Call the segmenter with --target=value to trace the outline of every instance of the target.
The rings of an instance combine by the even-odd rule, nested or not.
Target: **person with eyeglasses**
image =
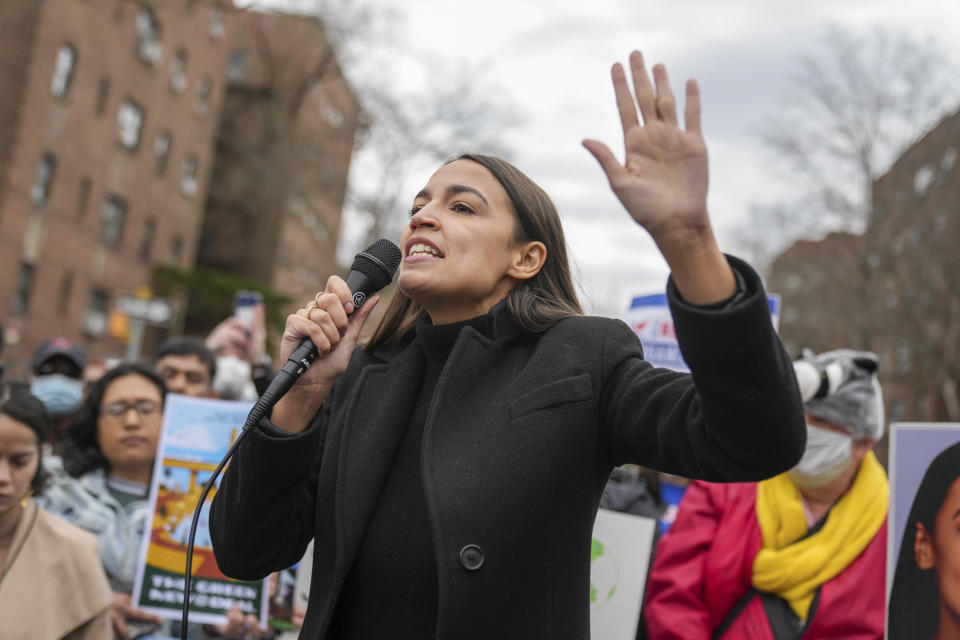
[[[111,616],[116,637],[129,639],[131,623],[162,625],[160,618],[133,608],[130,602],[140,544],[149,526],[152,515],[148,499],[149,487],[162,424],[163,406],[166,389],[163,379],[150,367],[135,363],[121,363],[110,370],[92,386],[65,434],[62,455],[45,457],[44,465],[50,474],[50,486],[36,501],[41,507],[94,534],[98,538],[101,560],[114,594]]]

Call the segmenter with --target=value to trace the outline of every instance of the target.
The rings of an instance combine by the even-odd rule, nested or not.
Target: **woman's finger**
[[[586,139],[582,141],[583,146],[592,154],[599,163],[606,174],[610,183],[613,184],[615,180],[623,170],[623,168],[610,149],[604,143],[594,140]]]
[[[654,81],[656,86],[656,105],[659,118],[666,123],[675,126],[678,124],[675,98],[670,86],[665,66],[661,64],[657,64],[653,68]]]
[[[635,92],[637,101],[644,123],[649,122],[657,117],[657,112],[654,92],[644,65],[643,55],[635,49],[630,56],[630,62]]]
[[[348,322],[348,314],[339,292],[325,292],[317,295],[315,299],[316,308],[330,317],[337,328],[339,334],[342,335],[346,330]],[[317,318],[318,314],[314,313],[313,319]]]
[[[701,132],[701,105],[699,88],[696,80],[691,79],[686,82],[685,126],[686,130],[700,134]]]
[[[319,353],[325,353],[329,352],[331,345],[325,333],[321,327],[313,321],[306,318],[306,310],[302,309],[295,314],[288,316],[286,324],[285,335],[285,340],[288,339],[294,344],[299,343],[304,337],[309,337],[317,348]]]
[[[611,74],[617,106],[625,136],[628,130],[639,125],[639,123],[635,105],[629,89],[623,68],[618,62],[612,66]]]
[[[367,319],[380,300],[380,296],[375,294],[366,301],[356,312],[351,315],[346,337],[353,345],[357,341],[364,325]]]
[[[353,293],[342,278],[334,275],[329,277],[325,289],[325,293],[331,293],[337,296],[340,300],[345,310],[346,315],[352,313],[354,309],[353,301]]]
[[[319,326],[329,341],[332,348],[340,341],[341,337],[347,330],[347,325],[345,319],[342,327],[337,324],[332,316],[323,309],[319,308],[311,308],[307,314],[307,319]]]

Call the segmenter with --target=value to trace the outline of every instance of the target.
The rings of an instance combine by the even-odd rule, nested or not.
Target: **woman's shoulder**
[[[571,344],[587,346],[601,345],[605,342],[613,341],[631,345],[639,345],[639,340],[631,328],[622,320],[608,317],[584,315],[585,316],[572,316],[558,321],[540,335],[540,340],[545,339],[549,341],[558,340]]]
[[[50,543],[50,550],[69,557],[77,556],[82,564],[89,558],[92,565],[100,567],[97,538],[91,533],[46,510],[38,508],[36,527],[36,534]]]

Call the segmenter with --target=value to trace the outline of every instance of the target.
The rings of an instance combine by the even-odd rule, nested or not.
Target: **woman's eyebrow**
[[[480,198],[484,204],[490,206],[485,196],[477,189],[473,187],[465,185],[454,184],[447,187],[445,192],[447,197],[449,197],[460,193],[467,192],[474,194]],[[431,198],[430,192],[426,189],[423,189],[417,193],[414,200],[422,199],[430,200]]]
[[[465,185],[454,184],[447,187],[446,192],[448,196],[455,195],[460,193],[467,192],[474,194],[482,200],[484,204],[490,206],[484,195],[478,190],[476,188]]]

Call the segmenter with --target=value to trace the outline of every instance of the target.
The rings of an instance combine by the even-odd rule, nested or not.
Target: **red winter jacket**
[[[714,629],[722,624],[730,611],[750,588],[753,561],[762,546],[762,536],[755,512],[756,483],[717,484],[694,482],[688,488],[681,502],[676,520],[659,544],[647,588],[644,615],[650,640],[674,639],[691,640],[710,639]],[[822,586],[818,606],[803,639],[840,638],[847,640],[883,638],[885,609],[885,573],[887,526],[885,522],[862,554],[839,575]],[[775,640],[760,597],[754,597],[728,628],[722,639]]]

